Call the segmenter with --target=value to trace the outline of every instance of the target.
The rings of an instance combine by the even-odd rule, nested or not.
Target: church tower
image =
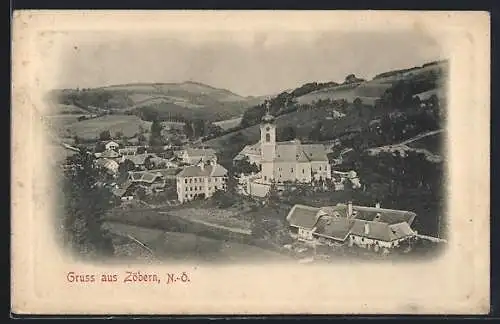
[[[260,143],[261,141],[261,158],[263,162],[270,162],[274,160],[276,151],[276,130],[275,119],[269,112],[269,101],[266,105],[267,112],[266,113],[262,120],[260,128],[261,138]]]

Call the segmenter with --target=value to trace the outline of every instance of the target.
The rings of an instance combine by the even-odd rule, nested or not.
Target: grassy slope
[[[118,132],[122,132],[125,137],[132,137],[139,132],[139,127],[141,126],[145,129],[150,129],[152,123],[141,120],[137,116],[121,115],[110,115],[97,118],[76,122],[68,125],[72,134],[85,139],[92,139],[98,137],[100,132],[107,130],[109,130],[113,137]]]

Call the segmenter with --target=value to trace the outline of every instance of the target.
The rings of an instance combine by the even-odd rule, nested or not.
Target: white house
[[[237,156],[237,159],[247,156],[251,162],[261,165],[262,183],[269,183],[273,182],[282,183],[288,181],[297,181],[309,184],[312,180],[331,179],[331,170],[327,155],[325,146],[321,144],[302,144],[298,139],[285,142],[276,142],[276,127],[274,117],[267,113],[263,118],[260,129],[261,139],[257,144],[245,147]]]
[[[113,141],[107,141],[104,145],[106,150],[115,150],[115,151],[119,149],[119,144]]]
[[[196,165],[189,166],[185,168],[176,176],[177,184],[177,189],[178,199],[181,203],[187,201],[191,200],[197,197],[202,197],[207,198],[212,196],[216,190],[226,190],[227,173],[228,171],[223,167],[212,160],[207,162],[203,160]]]

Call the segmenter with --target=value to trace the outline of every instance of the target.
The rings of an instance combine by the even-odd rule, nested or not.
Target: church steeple
[[[262,161],[273,161],[275,157],[276,145],[276,127],[274,122],[275,120],[274,116],[271,115],[269,111],[270,109],[270,105],[269,100],[266,104],[266,113],[262,119],[260,130],[261,134],[261,143]]]
[[[274,123],[275,119],[270,113],[270,103],[268,100],[266,103],[266,112],[263,118],[262,119],[262,123]]]

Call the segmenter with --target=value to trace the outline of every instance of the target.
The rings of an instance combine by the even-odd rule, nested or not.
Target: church
[[[297,139],[291,141],[281,142],[276,142],[276,127],[275,118],[268,113],[263,117],[260,128],[260,134],[261,138],[258,143],[246,147],[237,155],[235,159],[240,159],[248,156],[250,162],[261,166],[261,182],[266,183],[276,182],[277,183],[282,183],[287,181],[309,183],[315,180],[322,180],[331,179],[331,170],[324,145],[320,144],[303,144]]]

